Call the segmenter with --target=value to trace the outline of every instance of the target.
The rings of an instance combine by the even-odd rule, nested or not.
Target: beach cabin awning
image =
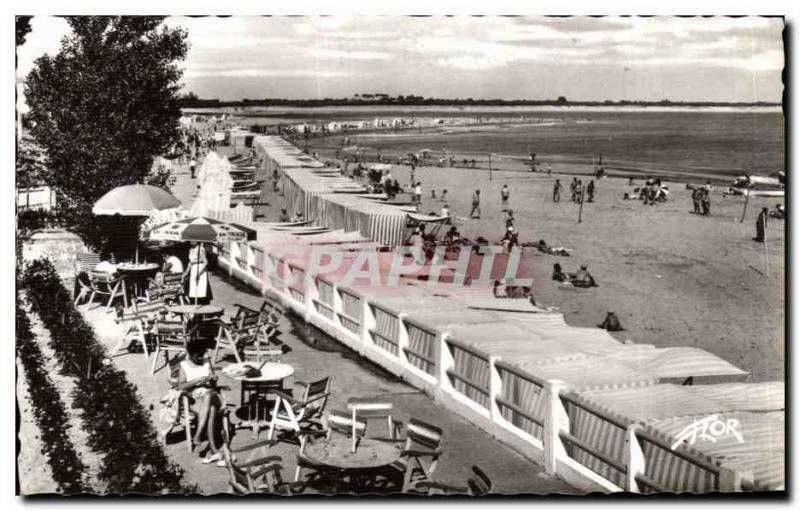
[[[426,215],[415,213],[408,213],[408,218],[417,222],[426,223],[440,223],[445,221],[451,218],[450,216],[444,216]]]
[[[699,348],[685,347],[658,348],[648,345],[624,345],[624,348],[617,352],[604,356],[605,360],[617,362],[649,374],[659,379],[668,378],[682,378],[706,376],[737,376],[746,375],[747,373],[715,355]]]

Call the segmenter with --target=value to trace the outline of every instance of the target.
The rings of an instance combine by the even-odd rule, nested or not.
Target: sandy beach
[[[526,249],[532,257],[535,280],[534,294],[538,303],[559,308],[572,326],[597,326],[611,309],[618,315],[627,331],[613,334],[619,339],[660,347],[689,346],[703,348],[752,373],[753,381],[784,380],[785,233],[783,220],[772,220],[768,230],[769,276],[766,272],[764,245],[753,241],[756,217],[762,206],[772,208],[784,199],[752,198],[744,222],[740,223],[744,197],[723,197],[720,185],[713,190],[710,217],[693,214],[691,196],[683,181],[665,182],[671,192],[670,201],[647,207],[637,200],[623,200],[624,192],[633,190],[626,179],[610,177],[596,181],[595,202],[584,204],[581,223],[577,222],[579,206],[569,200],[569,184],[575,173],[590,173],[590,167],[553,163],[550,177],[544,172],[494,171],[490,182],[488,170],[441,167],[417,167],[415,177],[422,182],[423,194],[422,213],[440,212],[443,202],[431,198],[431,190],[448,189],[448,203],[461,234],[471,239],[482,236],[495,243],[504,233],[499,190],[507,183],[521,242],[544,240],[550,245],[567,247],[571,257],[550,256]],[[586,263],[600,287],[589,289],[571,289],[549,279],[555,262],[573,272]],[[481,220],[469,220],[471,194],[479,188],[483,197]],[[265,221],[276,219],[284,198],[269,194],[271,206],[262,210]],[[406,188],[410,180],[410,166],[393,165],[392,174]],[[553,204],[551,192],[556,178],[564,185],[561,203]],[[635,187],[645,183],[639,178]]]

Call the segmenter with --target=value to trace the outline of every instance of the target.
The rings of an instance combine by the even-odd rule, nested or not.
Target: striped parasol
[[[227,223],[203,217],[195,217],[162,224],[153,228],[147,235],[147,239],[154,241],[168,241],[185,242],[190,241],[204,243],[220,243],[244,241],[255,238],[256,231],[238,224]]]

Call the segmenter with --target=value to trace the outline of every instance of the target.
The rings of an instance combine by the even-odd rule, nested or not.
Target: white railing
[[[625,421],[583,399],[557,380],[542,380],[509,362],[460,341],[441,329],[431,327],[382,306],[379,298],[373,298],[306,272],[264,253],[262,248],[246,243],[234,243],[220,251],[219,263],[237,277],[258,285],[265,294],[269,289],[305,319],[356,351],[432,395],[445,407],[455,411],[529,458],[543,465],[545,470],[584,490],[646,492],[659,491],[740,491],[752,476],[720,467],[698,453],[682,447],[672,451],[667,440],[650,431]],[[282,287],[280,278],[265,271],[268,257],[282,275],[295,275],[294,284]],[[671,466],[683,464],[678,481]]]

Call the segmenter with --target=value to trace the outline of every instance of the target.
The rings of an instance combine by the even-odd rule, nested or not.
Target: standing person
[[[508,209],[509,203],[510,191],[507,185],[508,184],[504,184],[501,190],[501,211],[505,211]]]
[[[700,198],[700,191],[698,187],[693,187],[692,190],[693,211],[696,215],[701,213]]]
[[[577,197],[579,183],[576,177],[574,177],[572,181],[570,186],[571,194],[571,201],[573,202],[577,202],[578,200],[578,195]]]
[[[415,185],[413,194],[414,200],[415,203],[419,205],[421,202],[422,195],[422,191],[421,182],[417,181]]]
[[[470,215],[472,219],[480,219],[481,212],[480,207],[480,190],[475,190],[475,191],[472,197],[472,209]]]
[[[446,218],[446,219],[443,224],[450,225],[451,223],[451,219],[450,217],[451,215],[449,207],[447,204],[444,204],[441,210],[441,216]]]
[[[288,214],[287,209],[283,208],[277,220],[278,222],[285,223],[290,221],[290,217]]]
[[[443,189],[440,197],[440,201],[446,202],[447,198],[447,189]]]
[[[559,203],[560,201],[560,194],[562,187],[562,186],[559,179],[556,179],[553,190],[553,202],[555,203]]]
[[[701,201],[702,209],[702,213],[705,217],[710,215],[710,192],[708,188],[704,188],[702,192],[702,197]]]
[[[583,201],[583,195],[584,191],[582,185],[582,180],[577,180],[576,185],[576,202],[580,203],[581,202]]]
[[[195,174],[197,162],[194,156],[192,156],[189,165],[191,179],[195,179]]]
[[[594,181],[590,180],[589,184],[587,185],[587,189],[586,189],[588,197],[587,202],[593,202],[594,192],[595,188]]]
[[[756,237],[752,240],[759,242],[764,243],[765,239],[765,233],[767,225],[769,213],[768,208],[764,207],[759,214],[756,223]]]
[[[187,295],[191,302],[203,305],[210,303],[212,297],[212,293],[208,278],[208,261],[205,249],[200,243],[192,242],[189,254],[189,263],[187,268],[183,274],[183,278],[188,280],[188,290]]]
[[[551,164],[548,164],[547,170],[547,174],[550,175],[551,175],[552,171]]]

